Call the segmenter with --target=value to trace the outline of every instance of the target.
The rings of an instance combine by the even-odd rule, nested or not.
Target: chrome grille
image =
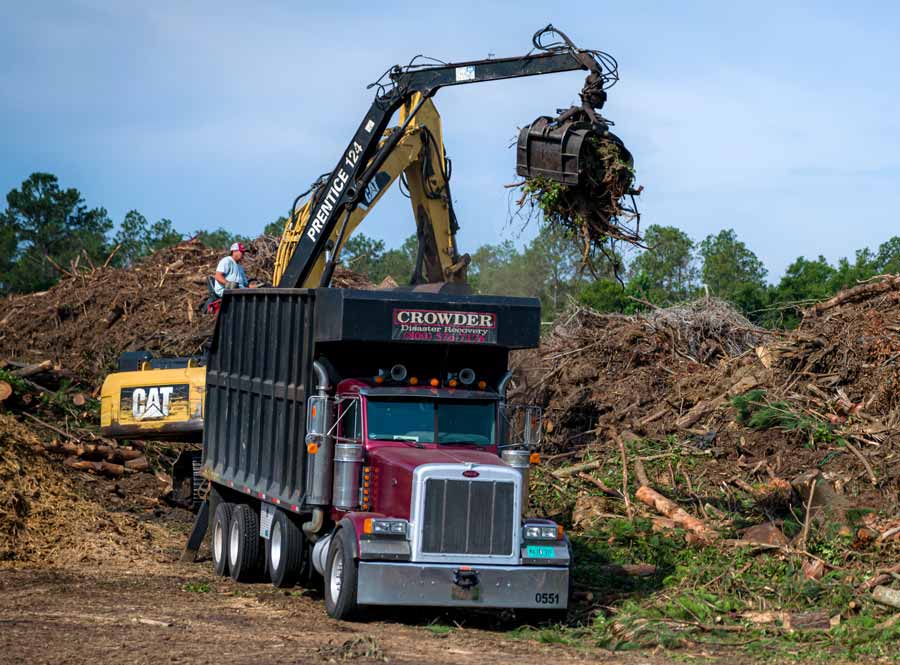
[[[425,496],[422,535],[422,552],[428,554],[510,555],[512,551],[513,541],[515,484],[511,482],[491,481],[477,481],[431,478],[425,482]]]

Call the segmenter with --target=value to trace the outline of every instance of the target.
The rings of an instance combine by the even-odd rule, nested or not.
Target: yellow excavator
[[[533,35],[534,50],[523,56],[452,63],[421,62],[415,57],[407,67],[394,66],[370,87],[377,87],[375,99],[334,169],[293,201],[276,257],[273,285],[294,288],[328,287],[343,244],[398,178],[407,188],[415,219],[418,248],[413,274],[406,288],[415,290],[468,292],[467,271],[470,256],[457,252],[456,235],[458,228],[449,187],[451,164],[445,153],[440,116],[431,98],[443,87],[585,69],[588,74],[580,94],[581,105],[563,111],[555,118],[541,117],[520,130],[517,147],[517,173],[527,178],[541,177],[569,186],[578,186],[588,161],[584,152],[595,136],[613,137],[609,124],[598,112],[606,100],[606,89],[618,79],[616,60],[604,52],[577,48],[563,32],[549,25]],[[132,354],[120,360],[119,372],[108,375],[101,392],[101,428],[104,435],[119,438],[201,441],[206,379],[203,358],[159,359]],[[389,126],[395,115],[398,124]]]

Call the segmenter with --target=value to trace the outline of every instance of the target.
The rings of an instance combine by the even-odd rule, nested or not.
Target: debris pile
[[[599,313],[584,307],[575,307],[560,317],[538,351],[521,354],[517,359],[526,382],[519,390],[542,405],[545,411],[545,447],[547,451],[557,452],[593,442],[607,429],[628,430],[646,436],[663,435],[676,429],[691,427],[701,416],[689,408],[702,405],[706,394],[724,372],[722,362],[752,350],[767,335],[726,303],[711,299],[632,316]],[[744,381],[737,389],[755,387],[756,383]]]
[[[113,560],[127,562],[146,557],[148,550],[153,552],[163,533],[161,527],[139,521],[136,516],[116,511],[128,498],[134,506],[152,510],[158,500],[151,494],[158,493],[157,480],[149,474],[140,474],[122,482],[103,481],[88,475],[71,473],[45,452],[50,438],[43,429],[16,420],[11,414],[0,414],[0,562],[55,564],[91,563],[106,564]]]
[[[615,517],[648,520],[654,531],[683,532],[687,541],[732,551],[734,547],[794,560],[806,580],[818,580],[834,570],[865,593],[893,578],[900,549],[900,358],[900,278],[890,277],[850,290],[809,309],[798,330],[778,333],[757,328],[725,304],[708,300],[632,316],[608,315],[577,307],[560,317],[538,352],[521,353],[516,360],[522,377],[511,398],[536,402],[544,406],[543,465],[535,470],[532,491],[533,512],[550,515],[586,533]]]
[[[197,354],[213,330],[215,319],[200,310],[208,297],[207,278],[213,274],[222,252],[192,240],[159,251],[129,268],[97,266],[66,274],[57,285],[44,292],[8,297],[2,301],[3,314],[0,320],[0,355],[21,360],[34,361],[49,359],[93,385],[98,385],[124,350],[148,350],[158,354],[183,356]],[[276,240],[264,236],[251,243],[244,265],[249,278],[270,282],[274,265]],[[340,288],[372,288],[367,281],[355,273],[338,269],[333,282]]]

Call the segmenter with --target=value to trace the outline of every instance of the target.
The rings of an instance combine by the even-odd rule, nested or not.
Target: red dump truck
[[[359,606],[430,606],[532,610],[558,614],[567,608],[571,562],[570,546],[562,528],[547,519],[526,518],[530,448],[540,436],[540,413],[532,407],[506,404],[509,351],[537,346],[541,313],[536,299],[389,291],[275,288],[226,291],[208,358],[202,475],[210,481],[211,548],[215,572],[243,582],[265,575],[280,588],[323,575],[327,614],[337,618],[350,618]]]

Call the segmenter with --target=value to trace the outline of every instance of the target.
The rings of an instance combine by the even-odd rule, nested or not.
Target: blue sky
[[[558,11],[548,2],[483,3],[241,2],[133,2],[97,0],[19,3],[7,0],[0,36],[0,193],[11,190],[33,171],[49,171],[81,191],[89,205],[104,205],[117,223],[132,208],[153,220],[168,216],[182,232],[219,226],[253,236],[288,207],[294,196],[336,162],[373,98],[366,86],[391,65],[421,53],[449,61],[526,53],[533,31],[550,22],[567,31],[578,45],[610,51],[619,61],[621,79],[603,112],[635,155],[645,224],[676,225],[696,239],[730,226],[761,257],[775,279],[797,255],[840,257],[898,234],[900,152],[898,4],[892,3],[641,2],[567,3]],[[506,184],[514,180],[514,150],[509,148],[518,126],[576,101],[584,75],[573,73],[446,89],[435,98],[444,120],[445,144],[454,163],[453,192],[461,227],[459,243],[464,252],[509,237],[525,241],[534,230],[509,226]],[[415,227],[406,201],[394,190],[359,229],[397,246]]]

